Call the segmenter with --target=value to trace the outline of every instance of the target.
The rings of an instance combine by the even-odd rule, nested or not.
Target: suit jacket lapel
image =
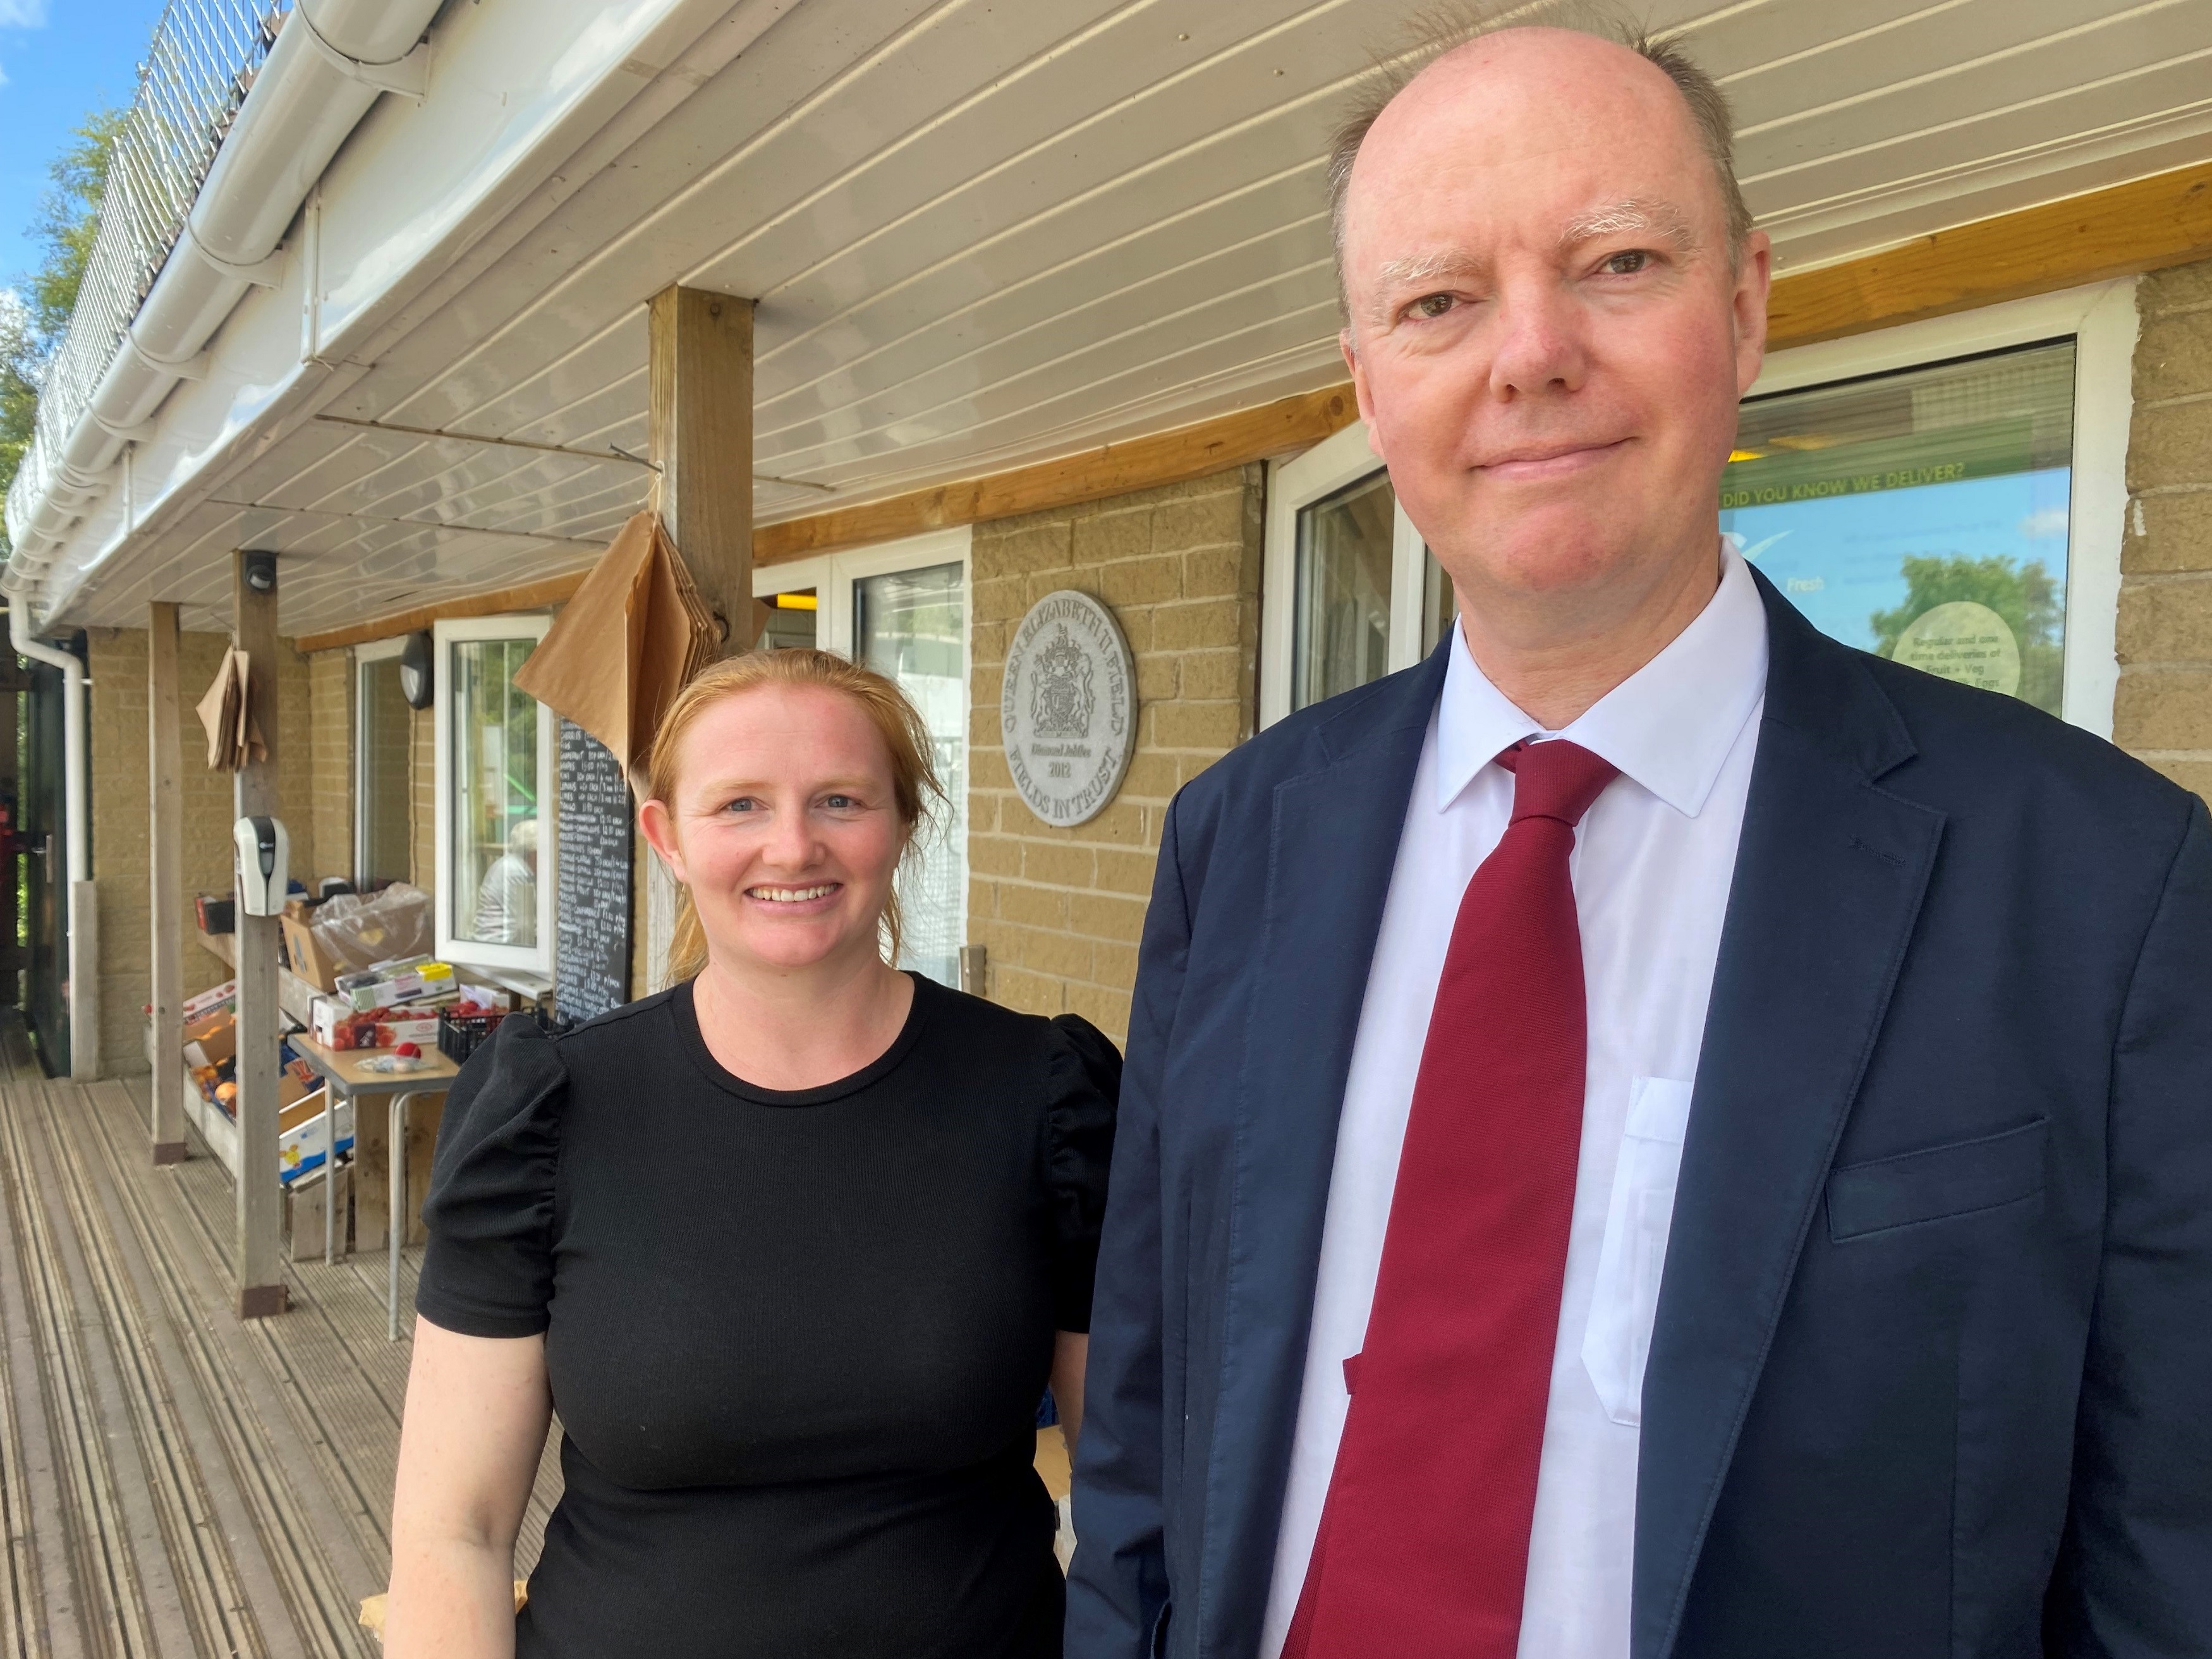
[[[1416,769],[1444,676],[1443,648],[1422,665],[1387,680],[1316,731],[1313,761],[1273,789],[1267,869],[1234,1135],[1230,1257],[1223,1311],[1221,1375],[1207,1473],[1206,1521],[1195,1619],[1200,1653],[1254,1651],[1268,1589],[1297,1406],[1339,1118],[1367,980]]]
[[[1761,578],[1769,615],[1771,665],[1765,705],[1705,1030],[1645,1382],[1638,1498],[1632,1659],[1668,1659],[1678,1631],[1692,1571],[1837,1146],[1915,924],[1944,821],[1943,814],[1878,788],[1875,781],[1914,754],[1909,732],[1856,654],[1820,635]]]

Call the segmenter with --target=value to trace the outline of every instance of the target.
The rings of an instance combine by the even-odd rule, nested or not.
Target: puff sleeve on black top
[[[417,1311],[432,1323],[464,1335],[522,1338],[546,1331],[552,1290],[556,1171],[568,1079],[555,1045],[530,1019],[514,1015],[470,1058],[448,1094],[423,1215],[430,1236],[416,1296]]]
[[[1054,1206],[1053,1297],[1055,1329],[1087,1334],[1114,1134],[1121,1066],[1121,1054],[1103,1034],[1079,1017],[1066,1015],[1054,1018],[1048,1046],[1047,1176]]]

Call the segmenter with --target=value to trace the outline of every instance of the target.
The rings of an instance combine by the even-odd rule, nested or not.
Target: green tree
[[[1892,657],[1899,638],[1915,619],[1939,605],[1956,601],[1974,601],[1996,612],[2012,631],[2021,654],[2021,677],[2018,696],[2055,714],[2059,710],[2063,684],[2063,598],[2047,569],[2039,562],[2021,562],[2001,555],[1978,559],[1952,556],[1907,556],[1901,562],[1909,589],[1905,602],[1896,609],[1875,613],[1869,619],[1876,636],[1876,653]]]
[[[88,262],[112,159],[127,112],[121,109],[94,111],[70,136],[68,143],[50,167],[51,185],[42,198],[32,231],[41,249],[38,268],[19,278],[15,291],[0,291],[0,497],[10,485],[33,438],[38,396],[46,367],[67,329]],[[0,528],[0,555],[7,546],[4,528]]]

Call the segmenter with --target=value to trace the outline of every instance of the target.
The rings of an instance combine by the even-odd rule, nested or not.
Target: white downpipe
[[[440,6],[433,0],[297,0],[217,155],[169,258],[127,331],[88,410],[53,459],[46,488],[12,530],[15,545],[0,582],[8,593],[26,597],[52,563],[70,531],[109,488],[125,446],[138,439],[177,383],[205,373],[200,354],[250,288],[275,283],[272,264],[285,230],[343,142],[385,90],[421,91],[427,84],[427,48],[416,46]]]
[[[79,925],[81,917],[92,912],[89,860],[84,665],[76,656],[31,637],[27,605],[19,598],[8,605],[9,641],[21,656],[58,668],[63,674],[64,753],[66,884],[64,909],[70,919],[70,963],[72,1076],[82,1080],[98,1076],[100,1058],[97,993],[98,953],[95,930]]]

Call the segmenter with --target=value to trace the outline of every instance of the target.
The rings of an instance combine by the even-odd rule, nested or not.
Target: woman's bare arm
[[[551,1418],[543,1337],[491,1339],[458,1334],[417,1318],[404,1413],[393,1508],[392,1563],[384,1649],[391,1659],[510,1659],[514,1648],[513,1551]]]
[[[1088,1347],[1088,1334],[1056,1331],[1049,1382],[1071,1459],[1075,1449],[1082,1420],[1084,1378]]]

